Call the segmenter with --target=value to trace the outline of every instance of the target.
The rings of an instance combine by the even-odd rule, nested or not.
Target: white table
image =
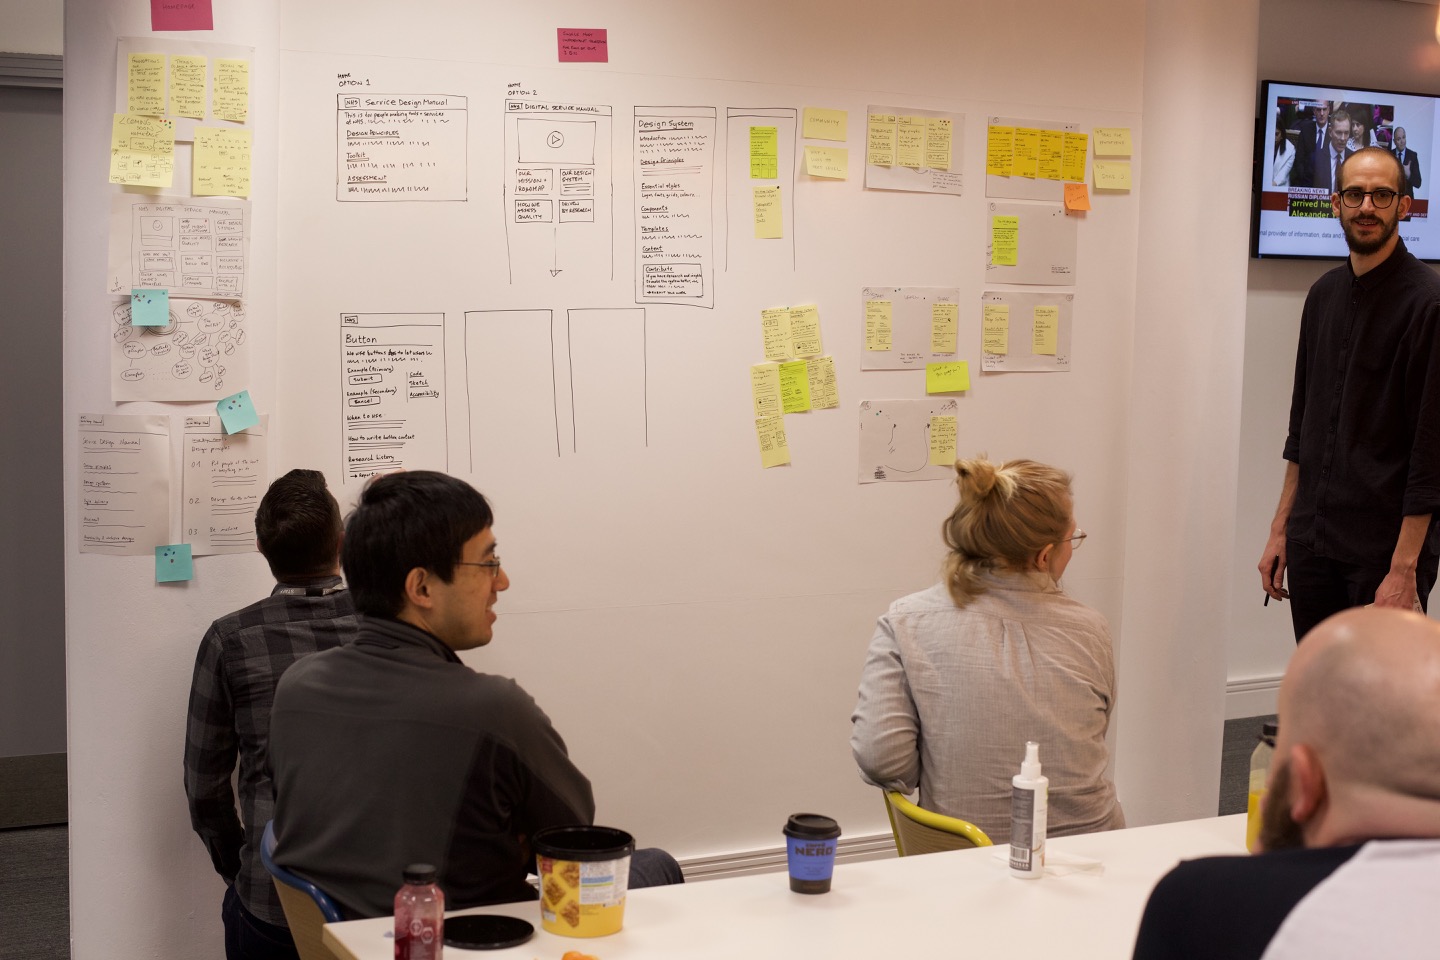
[[[537,928],[534,938],[519,947],[496,951],[444,950],[447,958],[490,956],[498,960],[559,960],[566,951],[579,950],[606,960],[713,960],[801,958],[832,960],[943,956],[1026,958],[1095,958],[1122,960],[1131,954],[1144,904],[1156,881],[1181,859],[1217,854],[1244,854],[1245,815],[1231,816],[1050,840],[1050,875],[1031,881],[1012,878],[992,847],[837,866],[831,893],[809,896],[789,892],[786,873],[778,873],[629,891],[623,929],[613,936],[591,939],[560,937],[541,930],[536,901],[455,912],[504,914],[526,918]],[[392,918],[378,918],[325,925],[322,939],[338,956],[352,960],[393,960]],[[1067,866],[1083,859],[1099,861],[1099,866]]]

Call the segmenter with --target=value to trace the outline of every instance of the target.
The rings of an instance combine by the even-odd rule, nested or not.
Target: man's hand
[[[1257,567],[1262,581],[1262,588],[1269,597],[1281,601],[1289,598],[1289,593],[1284,587],[1284,576],[1286,569],[1286,537],[1283,532],[1278,534],[1272,532],[1267,542]]]
[[[1374,605],[1378,607],[1392,607],[1407,610],[1413,609],[1417,596],[1416,577],[1414,568],[1407,570],[1391,570],[1376,590]]]

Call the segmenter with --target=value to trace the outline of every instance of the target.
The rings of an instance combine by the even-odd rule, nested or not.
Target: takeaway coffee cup
[[[540,881],[540,901],[542,928],[550,933],[573,937],[599,937],[619,932],[622,924],[631,856],[634,850],[634,838],[623,830],[599,826],[564,826],[539,830],[531,840],[537,859],[537,871]]]
[[[831,886],[837,839],[842,831],[834,819],[818,814],[800,813],[790,816],[783,831],[787,839],[787,855],[790,889],[796,893],[817,894],[829,892]]]

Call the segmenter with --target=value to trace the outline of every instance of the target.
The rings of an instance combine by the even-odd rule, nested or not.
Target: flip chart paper
[[[779,186],[753,188],[755,239],[781,239],[783,235],[781,190]]]
[[[808,145],[804,147],[805,169],[806,174],[812,177],[843,180],[848,178],[848,149],[814,146]]]
[[[1094,164],[1094,171],[1095,185],[1098,190],[1110,190],[1127,191],[1132,189],[1131,172],[1131,165],[1129,161],[1101,161],[1097,160]]]
[[[867,350],[876,351],[886,351],[891,349],[892,337],[892,301],[867,301],[865,305],[865,345]]]
[[[228,434],[237,433],[259,424],[260,420],[247,389],[218,401],[216,408],[221,420],[224,431]]]
[[[1091,207],[1087,184],[1083,182],[1077,183],[1065,182],[1064,187],[1064,203],[1067,210],[1076,211],[1089,211]]]
[[[858,481],[863,483],[932,480],[954,480],[953,462],[939,467],[930,463],[931,416],[956,416],[958,401],[956,397],[933,397],[924,399],[894,400],[864,400],[859,403]]]
[[[213,30],[212,0],[150,0],[152,31],[178,31]]]
[[[789,322],[792,356],[797,357],[813,357],[823,352],[818,308],[815,304],[790,307]]]
[[[1105,127],[1094,129],[1094,153],[1096,157],[1130,157],[1133,152],[1131,128],[1127,127]]]
[[[777,361],[787,359],[791,356],[791,320],[789,308],[773,308],[761,310],[761,325],[764,355],[767,360]]]
[[[169,113],[174,116],[203,119],[205,114],[206,58],[202,56],[171,55],[169,59],[169,89],[168,93]]]
[[[750,131],[750,175],[752,179],[775,179],[778,174],[778,159],[779,153],[778,128],[771,126],[751,126]]]
[[[1019,216],[1010,216],[992,215],[991,220],[991,244],[992,248],[991,265],[1016,265],[1018,261],[1018,240]]]
[[[252,132],[246,129],[197,127],[194,132],[194,149],[192,171],[192,194],[196,196],[225,196],[248,197],[251,189],[251,154]]]
[[[1088,148],[1088,134],[1067,132],[1062,135],[1062,170],[1061,179],[1068,181],[1085,181],[1085,167]]]
[[[942,415],[930,417],[929,442],[930,446],[929,463],[935,466],[953,466],[957,458],[957,420],[955,416]]]
[[[1032,351],[1038,355],[1054,355],[1057,351],[1059,316],[1059,308],[1055,306],[1037,306],[1033,310],[1033,340]]]
[[[982,309],[982,349],[986,354],[1003,355],[1008,354],[1009,306],[1002,304],[985,304]]]
[[[81,414],[79,418],[78,507],[81,552],[123,556],[151,556],[154,548],[169,541],[169,473],[170,455],[169,416],[159,415],[145,416]]]
[[[167,327],[170,323],[169,304],[169,291],[165,289],[154,289],[136,288],[132,290],[131,307],[131,326]]]
[[[161,118],[165,113],[165,55],[152,53],[131,53],[128,58],[128,113]]]
[[[931,352],[936,353],[955,353],[957,345],[958,320],[959,304],[938,302],[931,305],[932,320],[931,337]]]
[[[791,463],[783,416],[756,417],[755,425],[761,458],[762,468],[770,468]]]
[[[848,111],[813,107],[805,107],[803,111],[803,125],[802,130],[804,138],[843,142],[848,139]]]
[[[990,175],[1003,176],[1011,176],[1015,174],[1016,132],[1015,127],[990,125],[987,129],[987,146],[986,173]]]
[[[160,546],[154,547],[156,568],[155,577],[157,583],[189,581],[193,579],[193,562],[191,545],[187,543]]]
[[[968,363],[964,361],[942,363],[931,363],[926,365],[926,394],[958,392],[969,390]]]
[[[752,396],[754,415],[758,418],[778,416],[782,414],[781,398],[780,367],[778,363],[771,362],[753,365],[751,369]]]
[[[212,112],[215,117],[241,123],[246,122],[248,116],[249,94],[249,61],[238,59],[222,59],[215,60]]]
[[[268,457],[267,418],[262,417],[260,425],[241,433],[227,434],[216,416],[185,417],[182,438],[182,535],[196,556],[253,552],[257,549],[255,514],[268,484]]]
[[[123,185],[168,187],[172,185],[174,164],[174,125],[172,121],[131,114],[115,114],[113,122],[109,182]]]
[[[890,114],[869,114],[868,118],[867,135],[867,164],[890,166],[895,165],[897,116]]]
[[[557,28],[558,62],[608,62],[608,29]]]
[[[833,357],[827,356],[806,360],[809,378],[809,386],[812,408],[816,410],[835,408],[839,406],[838,390]]]

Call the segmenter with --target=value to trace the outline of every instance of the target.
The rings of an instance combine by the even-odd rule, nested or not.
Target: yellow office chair
[[[272,858],[276,842],[272,822],[267,822],[263,833],[261,852],[263,864],[271,874],[292,936],[301,960],[339,960],[336,956],[322,941],[321,930],[324,923],[341,921],[343,917],[337,905],[314,884],[275,864]]]
[[[969,822],[923,809],[911,802],[903,795],[895,791],[884,791],[887,813],[891,823],[898,854],[902,857],[950,850],[993,846],[992,842],[980,828]]]

